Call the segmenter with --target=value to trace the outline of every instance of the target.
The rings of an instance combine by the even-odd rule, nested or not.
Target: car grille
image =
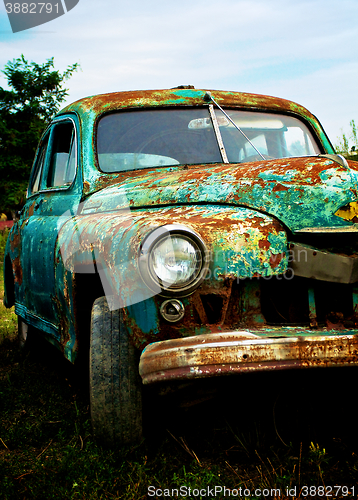
[[[311,328],[348,329],[356,327],[358,323],[356,308],[358,304],[358,287],[354,284],[342,284],[332,283],[293,276],[273,276],[268,279],[259,278],[241,280],[232,284],[231,293],[228,298],[215,294],[200,294],[200,298],[206,314],[207,324],[218,324],[230,328],[277,326],[299,326]],[[203,323],[198,317],[199,322]]]
[[[182,321],[171,325],[161,319],[161,328],[167,338],[177,338],[179,329],[184,336],[217,331],[231,331],[239,329],[259,329],[265,335],[285,335],[294,335],[294,331],[283,333],[282,328],[297,327],[308,334],[320,331],[336,333],[341,330],[351,331],[358,328],[358,283],[344,283],[327,281],[299,276],[293,272],[285,275],[240,279],[229,277],[220,282],[214,283],[206,280],[195,293],[184,300],[186,313]],[[357,235],[353,233],[333,234],[301,234],[289,239],[293,244],[308,245],[318,250],[327,251],[333,254],[358,257],[358,248]]]
[[[261,303],[261,311],[267,324],[280,325],[298,325],[315,327],[320,326],[331,328],[354,328],[356,321],[353,304],[354,294],[353,285],[340,284],[295,277],[289,280],[284,279],[280,281],[276,279],[260,283]]]

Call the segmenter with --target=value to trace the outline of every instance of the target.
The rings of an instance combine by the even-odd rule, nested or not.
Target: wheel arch
[[[90,334],[90,327],[92,306],[96,299],[104,295],[103,286],[98,272],[92,273],[84,273],[76,272],[73,274],[74,292],[73,300],[74,304],[74,317],[76,336],[76,340],[74,347],[73,357],[76,363],[86,360],[89,352]]]

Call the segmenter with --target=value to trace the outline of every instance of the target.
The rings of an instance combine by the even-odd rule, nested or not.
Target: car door
[[[58,338],[60,337],[58,307],[58,301],[56,295],[55,270],[55,247],[59,230],[63,223],[76,213],[80,202],[82,191],[82,179],[79,161],[79,128],[76,118],[72,116],[65,116],[53,122],[44,135],[39,146],[30,180],[27,201],[21,213],[19,222],[21,245],[22,287],[15,304],[15,312],[30,324]]]

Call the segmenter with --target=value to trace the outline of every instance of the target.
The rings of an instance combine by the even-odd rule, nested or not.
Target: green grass
[[[16,337],[17,333],[17,317],[14,312],[14,308],[8,309],[3,305],[3,298],[4,294],[3,285],[3,267],[4,266],[0,265],[0,284],[1,282],[0,291],[0,344],[4,342],[8,342],[12,340]]]
[[[81,499],[86,500],[109,499],[138,500],[150,498],[216,499],[231,498],[218,492],[216,496],[195,494],[201,489],[223,487],[240,490],[250,489],[253,498],[298,498],[302,486],[355,486],[358,473],[358,448],[355,401],[356,369],[344,369],[243,375],[238,379],[221,380],[215,398],[204,400],[212,388],[211,382],[205,381],[199,385],[202,402],[194,406],[188,406],[188,399],[174,395],[163,399],[150,392],[146,394],[145,437],[142,443],[119,450],[105,450],[94,442],[90,422],[88,395],[78,382],[76,372],[52,348],[45,348],[29,353],[20,352],[16,343],[16,323],[14,314],[0,306],[1,327],[0,342],[0,498],[5,500],[16,499]],[[254,489],[281,489],[281,495],[254,496]],[[194,494],[167,496],[164,491],[182,487],[182,493],[189,493],[189,486]],[[162,491],[163,495],[148,496],[148,486]],[[288,497],[284,489],[294,487],[298,490]],[[344,498],[340,493],[326,498]]]
[[[4,256],[4,252],[7,239],[9,231],[9,229],[3,229],[5,230],[0,230],[0,260],[1,264],[2,264]]]
[[[15,339],[17,334],[17,318],[14,312],[14,308],[8,309],[4,307],[3,302],[4,295],[3,278],[3,267],[4,251],[9,231],[10,230],[6,229],[0,232],[0,344],[8,342]]]

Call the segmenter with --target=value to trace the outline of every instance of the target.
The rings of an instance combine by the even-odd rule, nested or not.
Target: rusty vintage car
[[[19,319],[19,336],[23,343],[39,333],[59,348],[70,362],[89,356],[91,415],[95,435],[105,443],[122,444],[140,439],[142,431],[142,386],[257,371],[358,364],[358,164],[337,155],[317,119],[302,106],[283,99],[235,92],[201,90],[186,86],[168,90],[111,93],[85,98],[71,104],[56,115],[42,137],[33,166],[25,205],[9,236],[5,254],[5,305],[14,307]]]

